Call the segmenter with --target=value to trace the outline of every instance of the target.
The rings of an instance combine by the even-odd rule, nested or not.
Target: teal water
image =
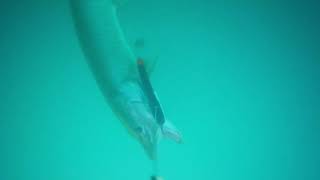
[[[159,149],[159,170],[165,180],[182,180],[207,179],[230,180],[236,179],[297,180],[320,180],[320,110],[320,45],[319,4],[312,1],[208,1],[203,0],[195,1],[145,1],[131,1],[119,8],[119,19],[130,44],[137,38],[145,38],[145,55],[151,57],[159,57],[158,64],[151,77],[154,86],[157,91],[167,116],[183,134],[184,143],[179,145],[167,140],[161,141]],[[101,180],[148,179],[152,171],[152,166],[140,145],[129,135],[112,113],[105,101],[87,65],[77,39],[70,14],[67,1],[60,0],[52,1],[47,0],[11,1],[0,2],[0,180],[74,180],[88,179]]]

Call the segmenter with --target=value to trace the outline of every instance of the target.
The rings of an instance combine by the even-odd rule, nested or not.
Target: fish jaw
[[[151,160],[156,160],[157,158],[157,149],[160,136],[160,128],[154,129],[153,129],[149,127],[145,127],[145,128],[144,132],[140,133],[139,137],[138,139],[140,143],[143,147],[146,153]]]

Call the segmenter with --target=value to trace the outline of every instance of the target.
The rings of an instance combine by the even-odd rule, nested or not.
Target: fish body
[[[117,1],[113,0],[71,0],[72,15],[75,23],[75,28],[83,51],[95,78],[106,100],[113,111],[132,136],[136,138],[141,143],[150,159],[156,159],[157,155],[157,145],[162,134],[174,139],[178,142],[181,141],[180,133],[168,122],[160,124],[156,117],[152,106],[150,106],[150,101],[142,85],[141,77],[138,70],[135,56],[125,39],[117,17]]]

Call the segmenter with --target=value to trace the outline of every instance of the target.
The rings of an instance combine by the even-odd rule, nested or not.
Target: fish
[[[147,155],[152,160],[156,160],[159,140],[164,136],[179,143],[183,142],[181,134],[169,120],[165,117],[157,95],[151,85],[144,61],[136,57],[129,45],[124,35],[117,16],[117,9],[119,4],[123,4],[123,1],[111,0],[70,0],[71,13],[73,20],[75,29],[79,42],[81,48],[96,81],[106,101],[116,116],[134,138],[141,144]]]

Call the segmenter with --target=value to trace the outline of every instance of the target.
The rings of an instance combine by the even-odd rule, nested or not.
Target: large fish
[[[150,159],[155,160],[157,157],[157,145],[161,136],[169,137],[177,142],[181,142],[181,135],[165,117],[157,97],[154,92],[149,79],[143,60],[137,60],[137,59],[126,41],[117,18],[117,5],[121,3],[120,1],[110,0],[71,0],[72,15],[75,23],[75,28],[82,48],[89,65],[92,70],[96,80],[110,107],[130,133],[134,137],[141,143]]]

